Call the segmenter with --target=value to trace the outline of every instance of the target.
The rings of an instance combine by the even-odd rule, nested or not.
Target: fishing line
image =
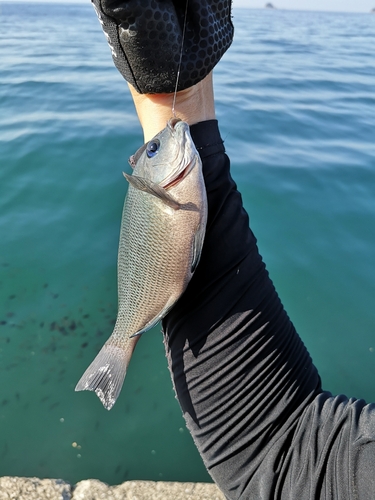
[[[183,28],[181,45],[180,56],[177,74],[176,78],[176,82],[173,100],[172,107],[172,113],[174,118],[176,118],[175,108],[177,91],[179,81],[180,73],[182,62],[183,51],[187,21],[188,0],[186,0],[185,13]]]

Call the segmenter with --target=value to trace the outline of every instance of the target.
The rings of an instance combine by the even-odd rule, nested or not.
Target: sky
[[[281,9],[306,10],[334,11],[349,12],[368,12],[375,7],[375,0],[273,0],[272,2],[275,7]],[[262,0],[233,0],[233,7],[263,8],[267,2]],[[37,1],[46,1],[52,3],[59,3],[63,2],[76,3],[90,3],[90,0],[21,0],[30,2]],[[14,0],[5,0],[11,2]]]
[[[375,8],[375,0],[272,0],[271,3],[277,8],[283,9],[306,10],[335,11],[369,12],[373,8]],[[233,0],[233,5],[239,7],[262,8],[268,2],[260,0]]]

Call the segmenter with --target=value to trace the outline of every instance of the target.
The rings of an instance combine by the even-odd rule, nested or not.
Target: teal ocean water
[[[92,477],[114,484],[130,479],[201,481],[209,479],[184,423],[172,389],[159,326],[143,336],[136,349],[122,392],[113,410],[107,413],[93,393],[74,393],[74,386],[112,330],[117,305],[116,264],[121,210],[127,186],[121,172],[127,168],[127,158],[142,144],[142,135],[125,82],[113,66],[108,46],[91,5],[0,3],[0,9],[0,474],[63,478],[72,482]],[[241,191],[261,251],[282,300],[319,369],[326,389],[375,402],[375,67],[374,63],[375,25],[374,15],[255,10],[234,10],[235,41],[215,72],[217,112],[235,178]]]

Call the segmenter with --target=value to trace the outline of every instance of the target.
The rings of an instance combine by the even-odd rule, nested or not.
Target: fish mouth
[[[186,148],[186,144],[190,138],[189,127],[187,123],[182,121],[180,118],[172,118],[168,121],[167,126],[173,136],[176,137],[177,141],[181,143],[180,151],[182,152],[179,169],[165,178],[161,184],[164,189],[170,189],[182,181],[186,177],[193,167],[195,163],[195,157],[190,154],[188,158],[186,156],[187,153]]]
[[[175,117],[173,118],[172,118],[167,122],[167,126],[173,133],[175,130],[175,126],[176,128],[177,123],[183,121],[179,118]]]

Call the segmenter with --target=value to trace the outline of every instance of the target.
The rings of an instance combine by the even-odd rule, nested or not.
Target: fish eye
[[[146,153],[149,159],[155,156],[158,152],[160,145],[160,144],[159,140],[156,139],[151,141],[147,144],[146,151]]]

